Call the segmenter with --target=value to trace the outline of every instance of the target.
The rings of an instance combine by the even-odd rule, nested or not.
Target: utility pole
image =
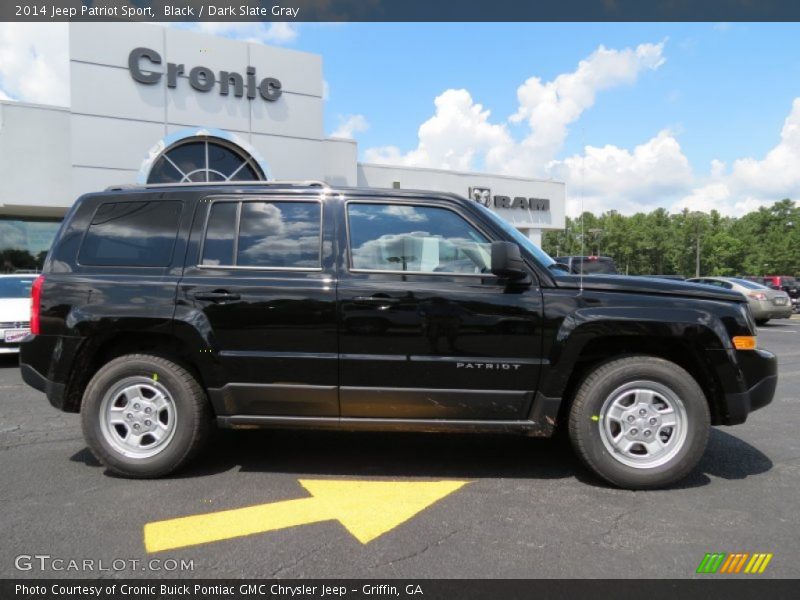
[[[700,277],[700,243],[701,245],[700,236],[700,231],[698,226],[697,238],[696,255],[696,270],[695,277],[698,278]]]
[[[694,218],[696,225],[696,262],[695,277],[699,278],[700,276],[701,243],[701,232],[703,213],[699,211],[694,211],[688,214]]]

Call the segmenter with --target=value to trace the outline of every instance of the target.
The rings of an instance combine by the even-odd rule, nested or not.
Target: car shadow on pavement
[[[19,369],[19,359],[18,354],[14,353],[15,354],[0,354],[0,369]]]
[[[176,479],[203,477],[238,469],[244,472],[282,473],[305,476],[370,477],[395,477],[553,479],[573,477],[586,484],[602,487],[610,486],[591,474],[579,461],[564,438],[536,439],[513,436],[404,433],[365,433],[279,430],[223,431],[216,433],[207,449],[188,467],[175,475]],[[733,480],[763,473],[772,468],[773,462],[759,450],[739,438],[714,427],[704,457],[691,475],[674,487],[690,488],[708,485],[712,477]],[[101,466],[87,449],[72,455],[71,460],[93,466]]]

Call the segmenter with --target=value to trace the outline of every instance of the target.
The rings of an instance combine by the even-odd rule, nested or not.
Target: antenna
[[[584,191],[586,150],[585,141],[585,128],[581,127],[581,142],[584,154],[581,159],[580,185],[579,192],[581,216],[580,217],[580,227],[581,231],[580,235],[581,241],[579,262],[580,260],[579,285],[579,296],[583,291],[585,244],[584,215],[585,214],[584,205]]]

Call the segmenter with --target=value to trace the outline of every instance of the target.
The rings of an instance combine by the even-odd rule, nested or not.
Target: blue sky
[[[689,24],[655,23],[614,24],[602,23],[576,24],[371,24],[305,25],[291,47],[322,54],[330,94],[326,109],[326,127],[332,132],[340,115],[363,114],[372,125],[357,137],[362,148],[391,144],[407,149],[416,145],[418,125],[431,116],[433,98],[447,88],[465,88],[496,117],[505,117],[516,111],[516,87],[533,74],[547,81],[572,69],[600,45],[615,49],[665,41],[665,63],[659,70],[641,77],[637,82],[599,95],[596,104],[573,126],[564,148],[566,154],[579,152],[584,142],[593,145],[613,144],[631,148],[666,127],[676,130],[686,156],[701,171],[715,158],[728,162],[743,156],[762,155],[774,146],[793,99],[800,95],[800,27],[796,24]]]
[[[355,137],[362,160],[444,168],[477,170],[565,180],[574,214],[578,189],[587,208],[598,211],[615,209],[628,213],[662,206],[673,211],[688,207],[740,214],[779,199],[800,196],[800,24],[706,23],[600,23],[540,24],[535,23],[383,24],[233,24],[188,24],[208,33],[275,44],[322,55],[328,95],[325,105],[326,132]],[[53,93],[33,83],[49,80],[41,74],[52,72],[57,83],[63,59],[62,38],[39,24],[0,24],[0,97],[39,102],[37,94]],[[25,63],[33,55],[36,69]]]

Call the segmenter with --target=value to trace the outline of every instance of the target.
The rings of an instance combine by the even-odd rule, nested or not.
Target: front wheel
[[[104,365],[93,377],[86,388],[81,409],[84,438],[93,453],[112,473],[131,478],[153,478],[169,474],[186,464],[205,442],[210,432],[211,423],[209,406],[205,393],[193,376],[181,366],[163,357],[143,354],[132,354],[119,357]]]
[[[756,319],[755,321],[758,326],[762,326],[766,324],[770,319],[766,318],[768,319]]]
[[[574,449],[585,464],[597,475],[617,486],[632,489],[649,489],[667,486],[685,477],[698,463],[705,449],[710,429],[710,412],[704,393],[691,375],[676,364],[660,358],[645,356],[634,356],[605,363],[590,373],[579,388],[571,408],[569,419],[569,433]]]

